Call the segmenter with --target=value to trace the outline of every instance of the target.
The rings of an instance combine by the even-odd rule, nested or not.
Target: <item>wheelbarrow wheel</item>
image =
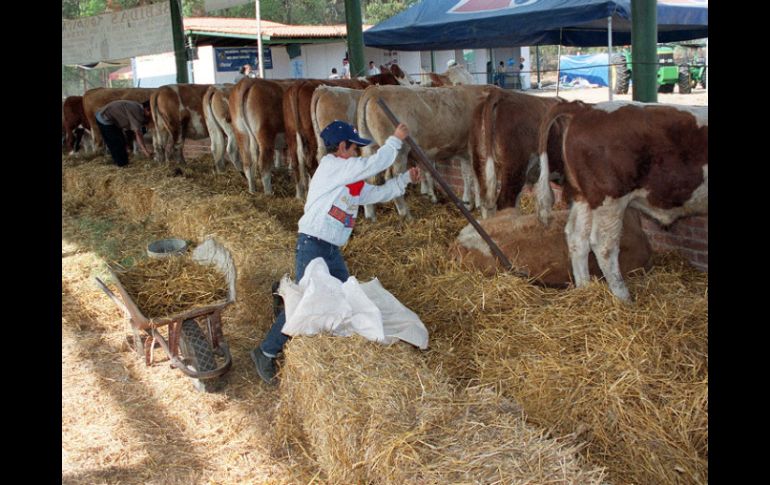
[[[198,324],[193,318],[182,322],[179,343],[180,347],[180,351],[185,362],[199,372],[204,371],[208,371],[216,369],[217,365],[214,352],[208,340]],[[203,392],[212,392],[218,390],[219,386],[219,378],[211,379],[193,379],[193,384],[196,389]]]

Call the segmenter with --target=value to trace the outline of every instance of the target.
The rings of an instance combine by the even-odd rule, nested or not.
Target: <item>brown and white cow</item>
[[[155,125],[155,134],[153,141],[156,162],[161,162],[173,159],[180,163],[185,163],[183,152],[183,146],[185,139],[201,139],[209,136],[204,119],[202,98],[206,91],[212,85],[206,84],[172,84],[159,87],[150,97],[153,121]]]
[[[231,92],[228,101],[233,130],[236,138],[239,152],[250,193],[255,193],[256,187],[254,178],[258,169],[265,194],[272,195],[271,172],[275,155],[274,151],[283,147],[284,141],[283,94],[293,80],[280,80],[274,81],[255,78],[244,78],[237,83]]]
[[[559,116],[567,119],[562,142],[566,179],[574,200],[565,229],[576,286],[583,286],[589,282],[588,255],[592,250],[613,294],[624,301],[631,298],[619,268],[618,255],[624,210],[628,207],[636,208],[666,225],[683,216],[708,213],[708,108],[624,102],[604,102],[592,106],[579,102],[555,105],[541,124],[539,147],[541,172],[536,186],[538,219],[544,224],[548,223],[554,195],[548,182],[549,162],[546,147],[550,126]]]
[[[65,147],[70,153],[74,153],[79,149],[81,140],[85,130],[91,131],[91,126],[86,118],[83,106],[83,96],[69,96],[63,101],[62,108],[62,125],[65,136]]]
[[[518,207],[522,189],[526,183],[532,184],[535,180],[527,180],[530,167],[538,168],[538,135],[541,122],[551,108],[563,99],[534,96],[493,87],[490,94],[474,111],[470,134],[470,144],[473,167],[477,183],[475,187],[479,196],[482,219],[493,217],[498,208]],[[560,142],[562,122],[552,124],[549,138],[548,151],[551,171],[561,173],[563,168]]]
[[[122,99],[135,101],[142,103],[150,99],[151,95],[157,88],[95,88],[86,91],[83,97],[83,107],[86,118],[91,127],[93,127],[92,133],[93,139],[93,147],[95,152],[104,149],[104,144],[101,135],[96,123],[95,112],[107,104],[113,101]],[[153,126],[151,122],[148,126],[148,131],[152,131]]]
[[[208,88],[202,99],[204,117],[211,142],[211,150],[216,170],[221,173],[225,171],[225,153],[238,171],[243,173],[243,167],[238,152],[237,144],[233,130],[229,111],[228,98],[234,86],[233,84],[227,84],[223,86],[215,85]]]
[[[468,142],[473,112],[477,105],[484,100],[493,86],[465,86],[435,87],[373,86],[366,89],[358,104],[357,113],[357,126],[362,137],[372,139],[374,144],[364,148],[364,154],[370,154],[394,132],[394,126],[377,103],[378,98],[383,99],[398,119],[409,126],[411,136],[429,158],[443,161],[454,157],[460,160],[464,183],[463,200],[468,206],[473,206],[472,187],[472,170],[470,162]],[[409,146],[405,144],[392,167],[391,173],[401,173],[405,171]],[[424,177],[423,192],[430,196],[433,202],[437,201],[432,184],[432,178],[426,170]],[[399,214],[404,217],[410,217],[408,208],[402,196],[394,200]],[[374,219],[374,206],[365,206],[366,218]]]
[[[431,72],[426,74],[430,77],[430,83],[425,85],[426,86],[438,87],[456,85],[470,85],[475,83],[473,76],[469,71],[462,66],[458,65],[453,65],[443,74],[439,74]]]

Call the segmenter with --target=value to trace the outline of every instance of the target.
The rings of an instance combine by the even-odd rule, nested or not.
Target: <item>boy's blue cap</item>
[[[343,141],[348,141],[356,144],[360,146],[365,146],[371,143],[372,140],[365,139],[359,136],[358,131],[350,124],[339,120],[335,120],[322,130],[321,137],[323,139],[326,146],[336,146]]]

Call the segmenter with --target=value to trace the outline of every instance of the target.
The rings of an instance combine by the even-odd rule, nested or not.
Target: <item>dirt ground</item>
[[[700,88],[693,89],[692,93],[688,94],[681,94],[677,92],[677,87],[674,93],[658,93],[658,102],[665,104],[675,104],[699,106],[708,106],[708,90]],[[594,103],[609,101],[609,92],[607,87],[598,87],[596,88],[568,89],[560,89],[558,95],[559,96],[570,101],[577,100]],[[556,89],[532,90],[526,91],[526,93],[541,96],[556,96]],[[627,94],[613,94],[613,101],[632,101],[632,93]]]

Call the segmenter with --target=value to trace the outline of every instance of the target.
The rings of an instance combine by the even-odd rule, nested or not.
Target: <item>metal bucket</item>
[[[160,259],[183,254],[187,249],[187,243],[185,240],[172,238],[155,241],[147,245],[147,253],[149,257]]]

